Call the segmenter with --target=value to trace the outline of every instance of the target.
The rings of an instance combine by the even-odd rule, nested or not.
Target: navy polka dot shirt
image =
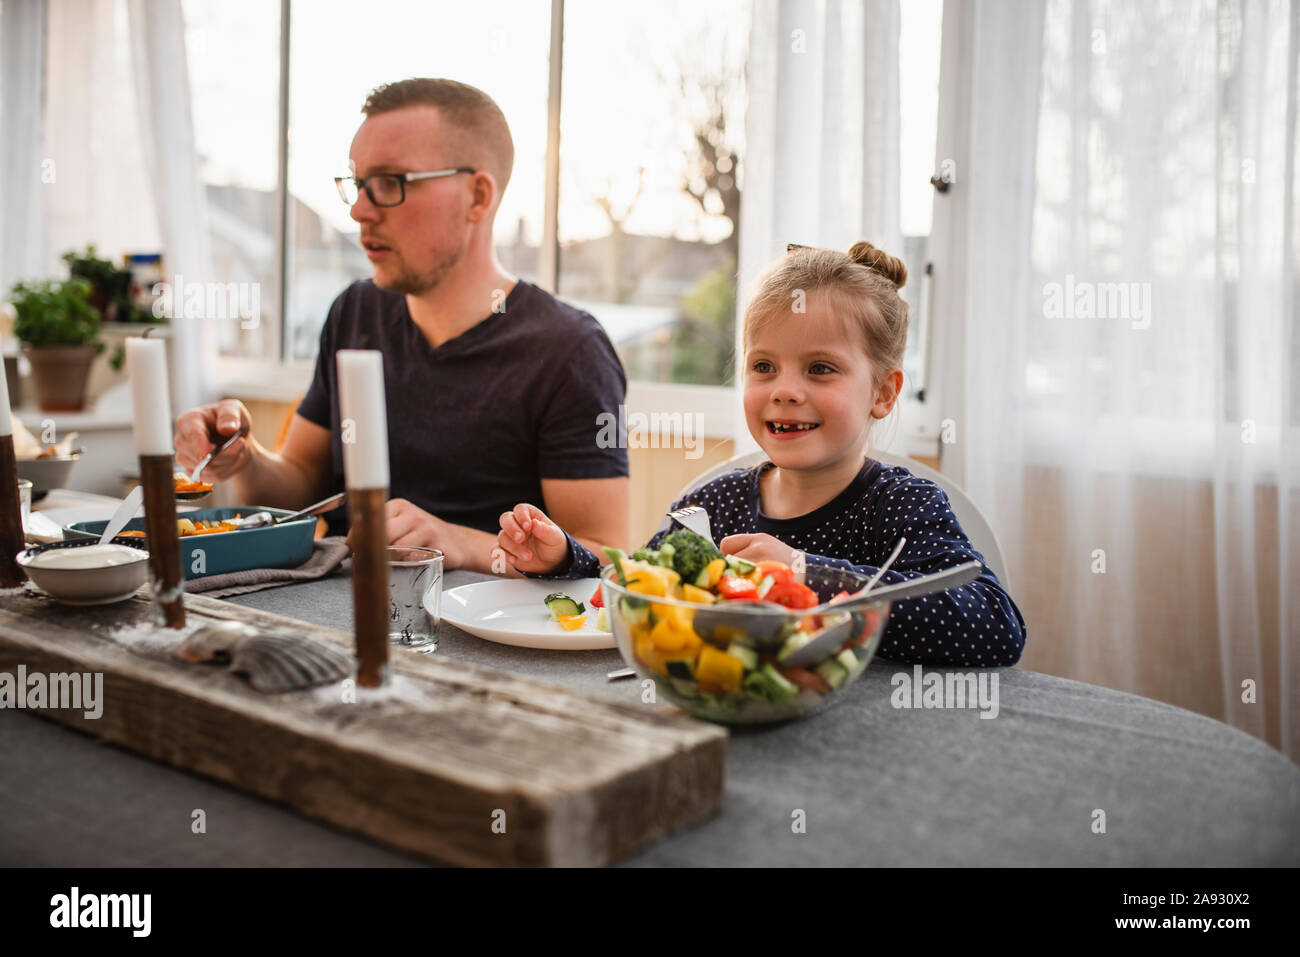
[[[694,504],[707,510],[715,542],[733,534],[766,533],[805,553],[807,562],[874,575],[902,536],[908,541],[880,584],[895,584],[973,560],[983,561],[956,520],[944,491],[931,481],[916,476],[902,466],[890,466],[868,459],[855,479],[833,500],[808,514],[788,519],[772,519],[762,513],[758,478],[772,463],[726,473],[673,503],[672,510]],[[881,657],[910,664],[971,667],[1011,666],[1019,660],[1026,638],[1025,622],[1018,608],[989,567],[979,577],[963,586],[894,603],[878,652]],[[546,577],[571,578],[596,577],[604,561],[569,536],[571,564],[564,572]],[[669,531],[666,521],[648,545],[656,548]]]

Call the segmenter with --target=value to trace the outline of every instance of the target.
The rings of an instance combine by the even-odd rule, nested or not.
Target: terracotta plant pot
[[[84,407],[85,390],[91,365],[98,351],[94,345],[24,348],[23,353],[31,364],[33,381],[38,405],[41,411],[81,411]]]

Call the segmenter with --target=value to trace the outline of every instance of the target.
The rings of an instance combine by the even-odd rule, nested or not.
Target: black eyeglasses
[[[463,173],[474,174],[478,170],[468,167],[457,167],[433,171],[384,174],[376,174],[365,178],[347,177],[334,177],[340,197],[346,205],[351,206],[358,201],[360,190],[364,189],[371,203],[378,207],[395,207],[405,201],[405,186],[407,182],[448,177]]]

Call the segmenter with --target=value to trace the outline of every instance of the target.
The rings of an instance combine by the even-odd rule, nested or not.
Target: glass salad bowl
[[[776,722],[804,716],[819,710],[860,676],[876,652],[888,617],[889,600],[838,613],[829,601],[845,592],[852,594],[864,587],[868,579],[851,571],[808,565],[804,581],[821,603],[807,610],[786,608],[770,602],[720,599],[713,589],[679,588],[672,569],[640,567],[620,581],[613,565],[601,569],[602,592],[610,626],[623,659],[642,677],[654,680],[658,693],[696,717],[729,725]],[[818,637],[815,660],[795,652]],[[671,597],[674,591],[683,591],[695,601]]]

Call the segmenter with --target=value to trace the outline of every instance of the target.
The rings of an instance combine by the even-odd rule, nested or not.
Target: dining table
[[[877,656],[858,680],[815,715],[778,724],[731,727],[726,747],[725,790],[720,813],[623,857],[618,866],[1215,866],[1300,866],[1300,767],[1264,741],[1209,717],[1133,694],[1015,667],[996,669],[997,708],[919,707],[898,689],[914,677],[912,666]],[[125,866],[426,866],[431,863],[209,779],[152,761],[26,712],[7,710],[0,713],[0,865]],[[562,651],[518,647],[478,638],[443,620],[434,654],[512,673],[605,701],[636,704],[643,691],[641,682],[606,677],[624,664],[617,650]],[[353,617],[350,561],[325,577],[237,595],[228,601],[306,622],[346,630]],[[494,579],[491,575],[456,569],[444,574],[443,589]],[[207,832],[196,835],[188,825],[198,807],[206,812]],[[1056,640],[1048,623],[1029,635],[1030,642]],[[422,654],[422,650],[394,647],[393,655]]]

